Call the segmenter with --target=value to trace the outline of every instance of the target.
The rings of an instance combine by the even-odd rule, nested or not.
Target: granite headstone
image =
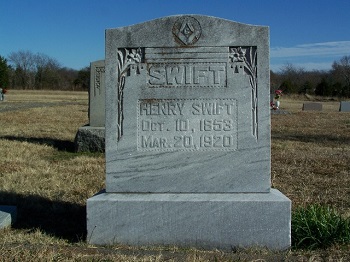
[[[6,228],[9,227],[16,222],[17,214],[17,208],[16,206],[0,205],[0,229]]]
[[[342,101],[341,100],[340,105],[339,111],[342,112],[350,112],[350,101]]]
[[[270,164],[271,158],[269,92],[269,27],[248,25],[212,17],[193,15],[182,15],[162,18],[132,26],[106,30],[106,191],[87,200],[87,219],[88,241],[93,244],[170,245],[228,249],[234,246],[265,246],[275,249],[284,249],[290,246],[291,201],[277,190],[270,187]]]
[[[314,102],[306,102],[302,104],[304,105],[303,106],[302,110],[305,111],[322,111],[322,103]]]
[[[105,152],[105,60],[98,60],[100,61],[90,62],[90,78],[89,101],[89,124],[84,126],[80,127],[76,135],[75,140],[75,151],[80,152]]]

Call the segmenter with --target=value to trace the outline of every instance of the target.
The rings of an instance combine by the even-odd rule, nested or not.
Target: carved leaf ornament
[[[243,63],[244,67],[244,73],[249,76],[250,86],[251,86],[252,100],[252,108],[253,134],[257,139],[257,127],[258,129],[257,120],[257,52],[256,47],[230,47],[230,53],[229,57],[231,61],[229,62],[233,63]]]
[[[125,85],[125,78],[128,73],[129,75],[130,65],[140,65],[142,58],[142,48],[135,49],[131,48],[122,48],[118,50],[118,86],[117,90],[118,94],[117,96],[118,104],[118,117],[117,121],[118,129],[118,134],[117,138],[119,141],[122,136],[123,128],[123,92]],[[139,66],[136,72],[140,72]]]

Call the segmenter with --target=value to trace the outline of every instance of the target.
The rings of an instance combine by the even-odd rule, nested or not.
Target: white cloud
[[[330,70],[332,66],[333,62],[341,58],[341,57],[350,55],[350,41],[340,41],[336,42],[332,42],[316,43],[297,45],[292,47],[270,47],[271,66],[271,70],[278,71],[282,68],[287,64],[291,64],[297,67],[302,68],[308,71],[315,70]]]
[[[299,45],[292,47],[271,47],[270,50],[271,54],[271,58],[278,58],[299,57],[322,56],[322,57],[327,56],[339,57],[340,56],[350,55],[350,41],[340,41],[338,42],[329,42],[319,43],[305,44]]]

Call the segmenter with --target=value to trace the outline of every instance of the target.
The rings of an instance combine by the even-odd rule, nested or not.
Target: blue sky
[[[6,58],[10,53],[25,50],[42,53],[58,60],[61,66],[78,69],[88,66],[93,61],[104,59],[104,29],[126,26],[165,16],[181,14],[198,14],[214,16],[248,24],[270,26],[270,47],[271,67],[272,71],[279,71],[284,65],[291,64],[309,70],[317,69],[322,70],[329,70],[333,62],[350,53],[350,0],[198,0],[52,0],[0,0],[0,55]]]

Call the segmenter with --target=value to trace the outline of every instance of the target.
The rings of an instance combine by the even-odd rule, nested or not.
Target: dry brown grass
[[[110,247],[95,247],[86,244],[86,216],[85,205],[87,199],[104,187],[104,154],[78,154],[73,152],[73,140],[78,128],[88,122],[87,113],[87,93],[80,92],[28,91],[9,91],[6,103],[0,103],[0,204],[18,206],[18,221],[13,228],[0,231],[0,261],[350,261],[350,246],[335,246],[325,250],[308,251],[296,250],[277,253],[262,249],[245,249],[229,252],[179,249],[175,247],[136,248],[117,245]],[[338,113],[339,103],[331,100],[324,102],[324,110],[320,112],[301,112],[304,97],[293,98],[283,97],[281,108],[292,113],[285,115],[272,115],[272,185],[280,190],[292,200],[294,207],[317,203],[332,205],[344,215],[350,216],[350,113]]]
[[[304,112],[300,110],[302,106],[302,101],[293,101],[285,100],[285,108],[294,113],[290,115],[272,115],[272,177],[273,185],[278,188],[293,200],[293,207],[313,203],[318,203],[330,205],[336,208],[344,214],[350,215],[350,113],[338,112],[339,108],[339,102],[323,102],[323,112]]]

